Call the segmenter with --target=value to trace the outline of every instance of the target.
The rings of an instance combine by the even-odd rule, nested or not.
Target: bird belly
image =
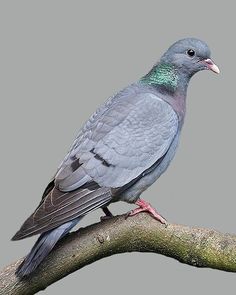
[[[179,132],[178,132],[175,137],[168,151],[163,159],[159,164],[158,166],[153,169],[153,170],[142,177],[136,182],[126,190],[122,192],[122,193],[117,199],[121,201],[124,201],[130,203],[134,203],[146,189],[150,186],[160,177],[162,173],[164,173],[174,156],[178,145],[179,136]]]

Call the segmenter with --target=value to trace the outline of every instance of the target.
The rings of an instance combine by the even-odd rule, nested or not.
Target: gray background
[[[142,196],[148,200],[171,222],[214,228],[224,232],[235,233],[235,168],[236,162],[235,119],[235,70],[236,66],[235,21],[234,9],[229,2],[222,1],[218,4],[212,1],[165,1],[130,1],[0,1],[0,90],[1,106],[0,110],[1,146],[1,197],[0,216],[1,250],[0,268],[27,253],[36,238],[27,239],[19,242],[10,242],[10,238],[38,204],[42,191],[60,163],[83,122],[106,98],[146,73],[170,44],[182,37],[195,36],[207,41],[212,50],[212,57],[222,71],[218,76],[206,71],[198,74],[191,82],[188,93],[187,115],[178,152],[168,171]],[[134,253],[114,256],[97,262],[65,278],[47,289],[45,294],[92,294],[96,292],[103,294],[143,294],[143,292],[169,294],[229,293],[235,285],[235,275],[210,269],[199,269],[184,265],[172,259],[153,254]],[[114,214],[128,211],[132,206],[121,203],[111,206]],[[83,219],[83,226],[97,221],[101,214],[100,210]]]

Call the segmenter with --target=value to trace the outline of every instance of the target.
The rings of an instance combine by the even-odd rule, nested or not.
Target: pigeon
[[[195,38],[185,38],[176,42],[163,54],[158,63],[154,65],[150,71],[138,81],[130,85],[111,97],[97,109],[80,130],[68,153],[59,167],[55,175],[44,191],[41,201],[35,211],[23,224],[11,240],[18,240],[38,234],[40,235],[30,252],[17,269],[16,274],[20,278],[29,276],[41,263],[57,243],[61,239],[87,214],[100,207],[107,216],[113,216],[107,206],[113,202],[122,201],[138,205],[135,209],[127,213],[127,217],[133,216],[141,212],[147,212],[162,224],[166,224],[166,220],[147,202],[140,198],[141,194],[160,177],[162,173],[166,170],[174,156],[178,145],[179,139],[185,116],[187,87],[192,76],[202,70],[210,70],[219,74],[219,68],[213,63],[208,45],[204,42]]]

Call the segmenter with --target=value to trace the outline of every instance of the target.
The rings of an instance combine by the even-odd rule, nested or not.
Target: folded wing
[[[35,212],[28,218],[13,239],[21,239],[36,234],[45,232],[59,226],[64,223],[83,216],[97,208],[105,206],[111,202],[113,197],[111,191],[119,191],[114,189],[126,187],[156,163],[163,157],[168,150],[178,130],[178,117],[170,105],[153,94],[147,93],[138,93],[132,87],[110,99],[87,121],[66,157],[59,168],[55,178],[46,189],[42,200]]]

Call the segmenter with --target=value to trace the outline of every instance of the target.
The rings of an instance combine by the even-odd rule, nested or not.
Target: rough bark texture
[[[19,281],[14,274],[16,267],[21,263],[22,259],[6,267],[0,274],[0,294],[13,294],[17,295],[24,294],[34,294],[71,273],[79,269],[104,257],[110,256],[114,254],[137,251],[138,252],[153,252],[172,257],[184,263],[199,267],[208,267],[231,272],[236,272],[236,235],[223,234],[213,230],[198,228],[192,228],[181,225],[170,224],[167,226],[162,225],[147,214],[142,213],[127,219],[123,216],[118,216],[90,226],[70,234],[64,238],[30,278]]]

